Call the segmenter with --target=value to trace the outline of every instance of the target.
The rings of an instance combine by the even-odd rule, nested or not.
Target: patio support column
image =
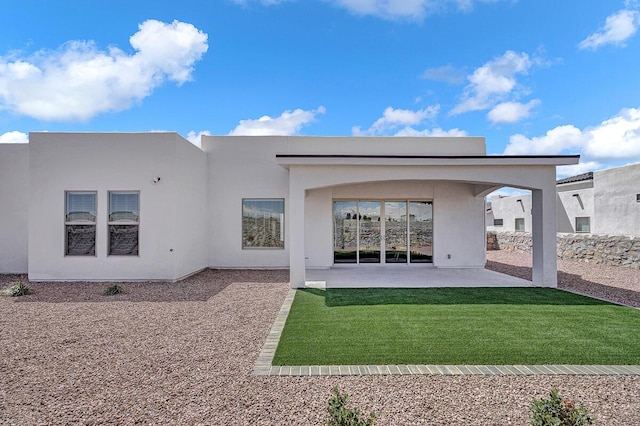
[[[555,180],[552,183],[541,190],[532,190],[532,224],[533,262],[532,281],[534,285],[542,287],[557,287],[557,261],[556,228],[556,195]],[[552,177],[555,179],[555,172]]]
[[[305,225],[305,190],[301,178],[294,167],[291,166],[289,176],[289,216],[288,218],[289,228],[290,278],[291,288],[304,288],[306,279],[305,270],[306,265],[305,258],[305,237],[304,233]]]

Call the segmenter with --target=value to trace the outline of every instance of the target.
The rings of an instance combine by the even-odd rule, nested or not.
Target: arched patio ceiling
[[[551,185],[555,186],[555,167],[561,165],[577,164],[580,156],[436,156],[345,156],[315,155],[307,156],[282,154],[276,156],[277,163],[289,170],[291,175],[306,189],[310,189],[368,182],[410,180],[416,181],[431,180],[465,182],[475,185],[474,195],[483,196],[500,187],[507,186],[533,190],[547,188]]]

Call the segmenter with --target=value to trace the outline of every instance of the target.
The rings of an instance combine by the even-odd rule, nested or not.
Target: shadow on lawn
[[[275,283],[289,283],[289,270],[222,270],[206,269],[183,280],[174,283],[170,282],[131,282],[119,283],[124,289],[123,293],[111,296],[103,295],[104,290],[116,282],[28,282],[25,277],[4,275],[0,277],[0,287],[4,288],[12,284],[17,278],[22,278],[27,286],[32,290],[33,294],[15,298],[16,302],[24,303],[35,302],[58,303],[99,302],[167,302],[206,301],[234,283],[254,283],[258,284]]]
[[[325,305],[330,307],[364,305],[393,305],[400,304],[423,305],[469,305],[492,304],[527,305],[610,305],[607,302],[571,293],[545,288],[504,288],[484,287],[482,288],[330,288],[325,290],[310,288],[305,288],[300,291],[325,298]]]
[[[584,279],[579,275],[558,271],[558,288],[569,291],[588,295],[624,305],[640,308],[640,291],[635,291],[606,285]],[[528,280],[532,280],[532,268],[528,267],[516,266],[493,261],[487,261],[486,269]]]

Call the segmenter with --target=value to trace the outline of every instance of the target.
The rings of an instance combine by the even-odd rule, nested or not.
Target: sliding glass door
[[[358,259],[359,263],[381,263],[381,223],[380,219],[381,203],[378,201],[358,201],[359,242]]]
[[[333,202],[334,264],[355,263],[387,263],[391,264],[422,263],[431,263],[433,254],[432,244],[433,236],[433,210],[431,201],[386,201],[347,200]]]
[[[399,202],[393,201],[386,201],[384,205],[385,207],[385,219],[384,223],[385,227],[385,263],[407,263],[407,203],[404,201]]]
[[[432,202],[428,201],[409,201],[409,229],[410,263],[431,263],[433,254],[432,248],[433,230],[433,215]]]
[[[333,219],[334,223],[334,263],[338,264],[347,263],[357,263],[358,236],[357,219],[357,201],[335,201],[333,211],[334,215]]]

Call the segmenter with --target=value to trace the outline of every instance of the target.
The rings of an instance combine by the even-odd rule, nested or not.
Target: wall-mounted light
[[[162,179],[159,177],[155,177],[154,179],[153,177],[152,183],[155,184],[160,183],[158,182]]]

